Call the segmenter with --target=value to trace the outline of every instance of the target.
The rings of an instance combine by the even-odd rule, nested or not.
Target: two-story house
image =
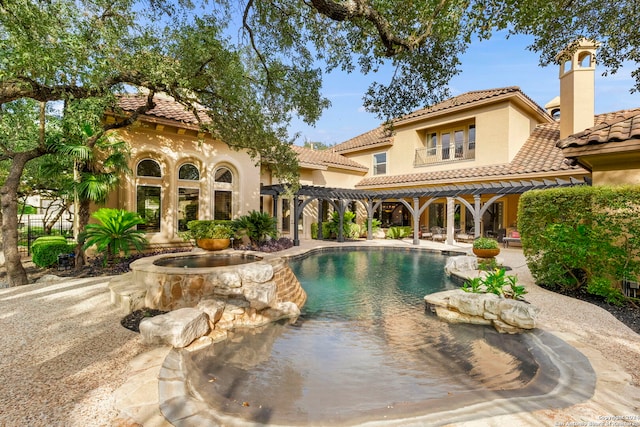
[[[592,129],[610,129],[612,122],[622,122],[628,130],[624,137],[631,139],[640,136],[640,118],[630,123],[640,110],[624,111],[594,116],[595,44],[583,40],[575,51],[558,54],[559,65],[560,95],[542,109],[517,87],[472,91],[393,120],[390,126],[381,126],[335,146],[331,152],[318,152],[314,154],[317,165],[322,167],[334,163],[336,154],[364,166],[366,170],[361,179],[352,185],[354,174],[346,181],[340,176],[324,177],[321,172],[307,182],[308,186],[325,187],[325,191],[305,189],[301,192],[298,230],[308,237],[308,223],[327,219],[315,202],[308,202],[313,198],[340,208],[334,199],[339,198],[348,203],[359,200],[353,208],[359,211],[360,221],[371,215],[386,225],[412,225],[416,231],[432,232],[434,227],[446,228],[446,239],[451,243],[460,235],[476,236],[481,234],[499,236],[511,228],[517,228],[517,207],[520,194],[530,189],[582,183],[591,179],[591,167],[586,155],[578,156],[576,161],[567,161],[571,150],[593,146],[593,138],[605,138],[603,130],[596,132]],[[626,155],[630,146],[613,133],[613,140]],[[599,163],[619,164],[625,156],[609,157]],[[626,163],[637,170],[637,142],[634,157],[625,159]],[[618,182],[613,173],[609,173],[610,181]],[[323,154],[334,159],[324,163]]]

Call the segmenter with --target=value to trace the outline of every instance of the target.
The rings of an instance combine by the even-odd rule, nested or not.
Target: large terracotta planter
[[[500,249],[499,248],[493,249],[487,249],[473,248],[473,253],[479,258],[492,258],[496,256],[500,253]]]
[[[225,249],[230,246],[230,239],[218,239],[207,238],[203,239],[196,239],[196,245],[201,248],[206,250],[213,251]]]

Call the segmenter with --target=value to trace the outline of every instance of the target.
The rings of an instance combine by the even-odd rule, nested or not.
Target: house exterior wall
[[[482,105],[469,109],[409,123],[395,128],[394,145],[370,148],[343,154],[349,158],[370,168],[366,177],[374,176],[373,163],[373,156],[378,153],[387,153],[386,175],[395,175],[450,170],[507,163],[511,161],[527,140],[535,126],[541,123],[540,119],[508,100],[500,102]],[[416,157],[416,150],[425,149],[428,145],[428,137],[433,133],[440,134],[463,130],[465,143],[469,140],[469,129],[470,125],[475,125],[475,155],[470,159],[458,159],[429,164],[416,165],[414,161]],[[453,150],[453,140],[450,148]]]
[[[228,189],[231,193],[231,213],[233,218],[243,215],[252,210],[260,210],[260,169],[246,152],[232,150],[225,143],[207,138],[195,131],[169,126],[162,126],[138,122],[135,126],[119,131],[119,135],[129,143],[131,151],[130,167],[133,173],[125,176],[118,190],[109,197],[107,206],[137,212],[137,187],[141,185],[160,188],[160,231],[146,234],[151,243],[168,243],[182,240],[178,234],[178,221],[183,215],[179,208],[178,199],[179,188],[190,188],[199,190],[198,203],[198,219],[212,219],[215,207],[213,202],[214,174],[218,167],[226,167],[231,171],[233,179]],[[159,163],[162,173],[161,177],[145,177],[137,176],[136,169],[139,162],[148,158]],[[178,169],[187,162],[199,168],[200,179],[196,181],[178,180]]]

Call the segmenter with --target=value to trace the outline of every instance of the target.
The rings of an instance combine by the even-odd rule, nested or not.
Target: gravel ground
[[[2,331],[2,345],[0,349],[0,397],[0,426],[107,426],[118,425],[118,413],[114,408],[112,394],[127,378],[128,361],[146,348],[139,343],[138,335],[120,326],[121,313],[111,306],[105,278],[88,278],[36,284],[0,290],[0,327]]]
[[[16,288],[0,289],[0,327],[2,331],[2,345],[0,349],[0,426],[131,426],[140,425],[118,413],[114,405],[113,392],[124,384],[131,373],[129,363],[135,356],[151,350],[141,344],[137,334],[120,326],[122,314],[110,305],[106,277],[92,278],[64,278],[58,282],[39,283]],[[520,251],[507,249],[501,255],[528,290],[527,300],[541,308],[539,326],[570,343],[589,358],[598,376],[596,394],[591,401],[561,410],[542,410],[462,424],[466,426],[510,426],[565,425],[569,422],[599,422],[602,416],[640,415],[640,337],[605,310],[588,303],[554,293],[534,285]],[[640,418],[637,422],[619,425],[640,425]]]

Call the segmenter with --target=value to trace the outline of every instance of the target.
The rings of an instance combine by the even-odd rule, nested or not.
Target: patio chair
[[[426,226],[422,226],[420,227],[421,231],[421,236],[419,236],[423,239],[431,239],[433,235],[429,230],[430,229]]]
[[[472,228],[465,232],[458,233],[455,237],[457,241],[469,243],[474,241],[473,240],[475,239],[475,235],[474,228]]]
[[[444,229],[440,227],[432,227],[431,230],[432,236],[432,240],[437,241],[445,241],[446,239],[446,233]]]
[[[512,230],[514,231],[509,231],[506,236],[502,239],[503,247],[507,248],[511,245],[513,244],[521,246],[521,241],[519,232],[516,230]]]

